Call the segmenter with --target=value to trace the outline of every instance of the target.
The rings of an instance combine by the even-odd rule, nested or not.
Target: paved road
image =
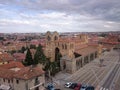
[[[61,89],[62,90],[72,90],[70,89],[64,88],[64,84],[67,82],[78,82],[76,83],[80,82],[79,83],[92,85],[96,87],[97,87],[99,88],[95,90],[110,90],[108,89],[107,89],[109,85],[110,84],[112,84],[114,79],[111,80],[111,78],[109,82],[110,82],[112,83],[108,83],[107,85],[107,80],[108,76],[110,78],[116,77],[115,73],[119,71],[118,70],[120,71],[119,67],[120,67],[118,63],[118,53],[114,51],[110,51],[112,52],[104,53],[105,54],[101,57],[104,59],[104,64],[101,68],[99,65],[99,58],[96,59],[83,67],[79,70],[73,74],[67,74],[63,72],[64,73],[58,73],[55,78],[55,81],[58,81],[59,85],[59,86]],[[113,70],[114,72],[111,71]],[[118,74],[117,76],[119,76]]]
[[[120,76],[116,74],[118,73],[119,75],[120,63],[119,65],[120,61],[120,60],[119,58],[118,63],[116,63],[115,67],[113,69],[110,73],[106,80],[105,81],[100,89],[101,90],[114,90],[115,86],[114,88],[115,84],[115,83],[114,79],[116,78],[120,78],[116,76]]]

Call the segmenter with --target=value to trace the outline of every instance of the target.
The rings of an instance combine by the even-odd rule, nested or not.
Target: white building
[[[0,66],[0,89],[5,90],[9,89],[8,90],[10,89],[8,88],[12,88],[14,90],[44,90],[44,85],[45,81],[44,72],[40,67],[22,67],[22,63],[21,65],[20,62],[14,62],[11,64],[12,63],[8,64],[3,65],[5,66]]]

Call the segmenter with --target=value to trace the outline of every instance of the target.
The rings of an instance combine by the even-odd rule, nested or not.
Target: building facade
[[[58,33],[56,32],[51,33],[51,32],[48,31],[46,34],[46,39],[45,54],[49,59],[50,57],[51,62],[53,61],[57,61],[57,54],[55,53],[60,53],[62,57],[61,58],[59,61],[60,63],[61,70],[71,73],[73,73],[82,67],[86,64],[90,62],[96,58],[97,58],[100,53],[101,53],[101,48],[103,48],[99,45],[89,45],[88,40],[88,39],[87,35],[83,34],[78,35],[75,37],[60,37]]]
[[[44,90],[45,88],[44,89],[45,79],[44,72],[41,68],[37,66],[35,67],[30,67],[32,66],[27,67],[21,66],[23,65],[19,62],[16,63],[15,61],[14,63],[4,64],[4,65],[0,67],[0,90]]]

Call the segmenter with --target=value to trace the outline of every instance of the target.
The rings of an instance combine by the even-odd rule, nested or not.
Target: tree
[[[21,49],[21,53],[25,53],[23,52],[27,49],[23,46]]]
[[[48,59],[47,58],[44,70],[49,73],[46,73],[50,75],[46,75],[50,77],[51,75],[54,76],[59,70],[59,68],[57,62],[53,61],[55,62],[52,62]]]
[[[58,57],[57,55],[58,59],[57,62],[59,69],[60,67],[60,58],[62,57],[61,53],[58,53]]]
[[[59,70],[59,68],[57,62],[50,62],[49,71],[50,69],[50,73],[53,77]]]
[[[30,45],[30,49],[36,49],[36,46],[32,44]]]
[[[24,62],[23,60],[23,64],[26,66],[32,65],[34,63],[32,57],[31,53],[29,48],[28,47],[26,57]]]
[[[45,56],[41,45],[40,44],[37,48],[36,52],[34,56],[34,63],[35,65],[39,63],[43,64],[44,65],[46,61],[46,56]]]

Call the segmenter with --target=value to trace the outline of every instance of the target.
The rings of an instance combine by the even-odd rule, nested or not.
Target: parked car
[[[88,85],[82,85],[80,89],[81,90],[94,90],[96,89],[92,86]]]
[[[85,89],[88,90],[94,90],[96,89],[92,86],[89,86]]]
[[[68,88],[72,85],[72,82],[67,82],[67,84],[66,82],[64,86]]]
[[[74,89],[77,85],[77,83],[72,83],[70,87],[68,88]]]
[[[76,87],[75,86],[74,90],[80,90],[81,86],[82,85],[78,83]]]
[[[46,90],[55,90],[54,86],[52,84],[48,84],[46,88],[48,89]]]
[[[80,90],[86,90],[86,89],[88,86],[84,84],[84,85],[81,86]]]

